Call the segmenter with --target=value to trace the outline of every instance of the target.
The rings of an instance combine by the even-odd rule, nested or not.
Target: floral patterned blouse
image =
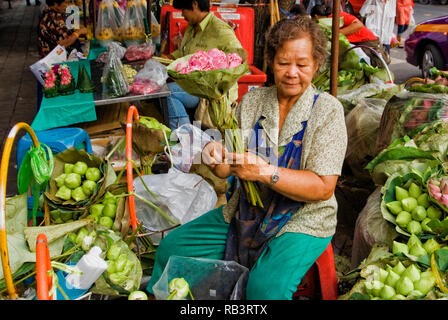
[[[65,15],[47,6],[43,11],[41,20],[39,25],[38,34],[38,46],[39,54],[43,57],[45,56],[54,49],[59,41],[73,34],[74,30],[68,29],[65,22]]]
[[[246,147],[255,124],[261,116],[265,116],[261,123],[271,146],[275,146],[282,152],[283,147],[288,144],[293,136],[302,129],[302,122],[308,120],[307,127],[304,135],[301,165],[301,170],[309,170],[321,176],[330,175],[340,175],[347,147],[347,132],[345,124],[344,110],[341,104],[336,98],[325,92],[319,93],[311,84],[299,99],[286,117],[282,131],[278,132],[279,124],[277,90],[276,86],[258,88],[245,94],[237,108],[236,115],[239,125],[242,130],[242,137]],[[305,203],[291,218],[282,229],[278,232],[277,237],[286,232],[303,233],[318,237],[329,237],[335,233],[337,221],[337,202],[334,195],[328,200]],[[223,209],[223,214],[226,222],[230,222],[238,206],[239,188],[233,194]],[[313,108],[314,94],[319,94]]]

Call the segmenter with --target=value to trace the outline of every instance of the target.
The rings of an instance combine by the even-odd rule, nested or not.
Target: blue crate
[[[40,131],[35,131],[38,141],[48,146],[52,150],[53,154],[56,154],[70,148],[74,147],[78,149],[82,149],[89,153],[93,152],[89,135],[87,133],[84,129],[71,127],[65,128],[58,128]],[[24,157],[26,153],[33,144],[30,135],[26,134],[18,141],[16,157],[17,169],[19,169]]]

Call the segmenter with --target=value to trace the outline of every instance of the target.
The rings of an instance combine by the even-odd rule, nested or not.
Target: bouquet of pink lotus
[[[49,98],[54,97],[59,95],[58,86],[58,80],[56,75],[52,68],[45,73],[44,78],[43,92],[44,92],[46,98]]]
[[[199,50],[195,53],[178,59],[172,62],[167,68],[168,73],[184,91],[192,95],[206,99],[210,102],[208,111],[212,122],[225,138],[226,143],[232,146],[234,152],[240,153],[244,152],[242,141],[238,128],[238,124],[231,106],[231,102],[228,98],[228,92],[249,69],[247,63],[243,57],[246,57],[246,52],[240,49],[227,53],[216,48],[211,49],[207,52]],[[249,181],[244,181],[243,184],[250,200],[253,205],[263,206],[259,196],[257,185]]]
[[[65,64],[61,64],[63,65],[55,65],[54,67],[58,66],[57,67],[57,72],[59,76],[59,93],[62,95],[69,95],[74,93],[76,88],[75,82],[70,70],[69,66]]]

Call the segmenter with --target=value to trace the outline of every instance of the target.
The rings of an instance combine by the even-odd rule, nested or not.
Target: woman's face
[[[66,9],[70,3],[70,1],[68,0],[66,0],[60,4],[55,3],[53,7],[54,9],[60,13],[65,13]]]
[[[310,84],[317,69],[317,65],[316,65],[312,55],[312,44],[311,40],[308,36],[302,38],[286,41],[281,48],[278,49],[274,58],[273,67],[274,80],[280,97],[288,97],[301,96],[303,92],[307,89]]]
[[[201,12],[199,9],[197,2],[193,1],[192,5],[192,9],[182,9],[182,14],[186,21],[191,25],[195,25],[201,22],[202,18]]]

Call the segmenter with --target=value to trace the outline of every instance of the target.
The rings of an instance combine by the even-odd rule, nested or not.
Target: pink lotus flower
[[[215,69],[222,69],[227,68],[227,63],[228,65],[227,58],[225,52],[218,49],[210,49],[207,53],[211,60],[212,68]]]
[[[193,67],[197,67],[198,69],[196,70],[201,70],[205,68],[209,65],[211,64],[211,60],[207,53],[201,50],[199,50],[191,56],[189,60],[189,65]]]
[[[227,56],[228,68],[232,68],[236,67],[242,63],[242,59],[238,54],[234,53],[229,53]]]

